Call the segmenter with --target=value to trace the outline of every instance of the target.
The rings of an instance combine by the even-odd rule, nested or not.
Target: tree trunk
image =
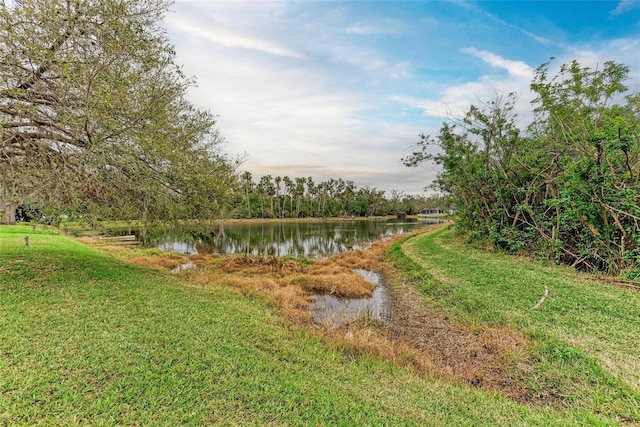
[[[0,212],[2,216],[0,220],[0,223],[9,224],[15,224],[16,220],[16,210],[19,204],[7,202],[0,200]]]

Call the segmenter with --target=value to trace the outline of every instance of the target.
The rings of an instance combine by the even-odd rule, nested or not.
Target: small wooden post
[[[29,236],[25,236],[24,239],[26,248],[27,247],[29,247]]]

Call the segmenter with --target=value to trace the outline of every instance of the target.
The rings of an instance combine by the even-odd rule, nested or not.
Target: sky
[[[640,0],[604,1],[360,1],[229,1],[175,0],[163,22],[185,73],[197,78],[197,86],[190,91],[189,99],[198,107],[211,111],[217,118],[217,126],[226,141],[223,150],[231,156],[244,158],[239,170],[252,172],[255,182],[263,175],[315,178],[315,183],[330,178],[351,180],[359,187],[369,186],[390,193],[393,189],[408,194],[422,195],[439,170],[433,163],[409,169],[400,160],[412,153],[421,133],[435,135],[443,122],[462,115],[470,105],[488,101],[494,94],[517,92],[520,125],[526,125],[532,95],[528,88],[536,68],[554,57],[549,70],[576,59],[584,66],[597,67],[610,60],[625,64],[632,68],[628,88],[640,92]]]

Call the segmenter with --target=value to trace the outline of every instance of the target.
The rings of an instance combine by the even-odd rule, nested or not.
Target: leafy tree
[[[443,124],[437,137],[421,135],[420,150],[404,160],[406,165],[413,166],[425,161],[432,161],[441,166],[442,170],[434,184],[434,188],[450,195],[457,210],[459,227],[477,236],[488,236],[492,227],[493,216],[498,200],[496,192],[497,184],[502,178],[496,167],[499,163],[492,158],[491,146],[498,144],[491,136],[498,133],[496,129],[486,129],[496,122],[491,111],[472,107],[460,125]],[[494,104],[492,108],[500,116],[504,115],[502,108]],[[430,151],[430,146],[437,146],[441,151],[434,154]],[[474,138],[479,134],[483,138]]]
[[[548,172],[544,174],[545,184],[551,194],[546,204],[552,208],[553,215],[539,215],[538,227],[541,233],[558,252],[558,256],[568,263],[594,270],[618,272],[631,262],[637,262],[639,251],[638,223],[640,215],[640,94],[629,92],[623,83],[629,76],[628,66],[606,61],[600,69],[590,69],[574,61],[562,66],[558,75],[550,79],[548,75],[548,63],[539,67],[531,86],[538,96],[534,102],[536,117],[532,130],[547,150]]]
[[[175,62],[175,54],[159,23],[169,4],[162,0],[15,0],[8,6],[4,1],[0,6],[0,203],[6,222],[13,222],[15,209],[23,201],[37,201],[42,206],[79,209],[84,206],[95,214],[146,219],[221,216],[229,191],[235,184],[235,164],[220,151],[222,140],[209,113],[195,108],[184,97],[193,81],[185,77]]]
[[[407,213],[402,212],[401,203],[404,196],[403,192],[398,190],[393,189],[391,192],[391,197],[389,198],[390,208],[390,213],[393,215],[399,215],[403,216]]]
[[[499,96],[484,104],[470,107],[466,115],[455,123],[444,123],[435,138],[422,135],[416,152],[403,161],[411,167],[425,161],[432,161],[443,167],[433,186],[451,197],[456,206],[459,219],[457,226],[472,238],[488,239],[497,246],[510,250],[525,250],[537,252],[551,259],[584,269],[616,274],[626,271],[633,277],[639,277],[640,251],[640,93],[629,93],[623,82],[628,76],[629,68],[609,61],[597,70],[573,62],[561,66],[558,75],[549,78],[547,63],[537,69],[530,88],[538,95],[533,102],[534,120],[525,136],[516,126],[515,95]]]

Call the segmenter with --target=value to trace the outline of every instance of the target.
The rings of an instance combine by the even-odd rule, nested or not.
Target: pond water
[[[367,248],[375,241],[399,234],[412,231],[418,228],[442,221],[435,219],[388,219],[382,220],[298,221],[249,222],[221,224],[211,231],[183,230],[169,229],[147,234],[143,240],[138,230],[110,230],[114,234],[123,234],[132,233],[147,246],[183,254],[219,254],[242,253],[318,258],[326,257],[349,250]]]
[[[382,280],[381,276],[377,273],[366,270],[357,269],[356,272],[375,285],[372,296],[368,298],[341,299],[330,295],[321,295],[315,296],[313,300],[309,305],[309,309],[315,322],[322,324],[327,324],[336,325],[355,320],[358,318],[365,318],[385,323],[389,320],[391,301],[389,290]]]

